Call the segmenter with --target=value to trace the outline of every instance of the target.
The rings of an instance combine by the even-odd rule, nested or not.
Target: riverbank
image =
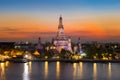
[[[82,62],[86,62],[99,63],[107,63],[111,62],[112,63],[120,63],[120,60],[100,60],[86,59],[82,59],[76,60],[62,59],[35,59],[30,61],[35,62],[42,62],[46,61],[51,62],[57,62],[57,61],[61,62],[74,63]]]
[[[8,60],[0,61],[1,62],[6,62],[7,61],[17,63],[23,63],[31,61],[32,62],[45,62],[46,61],[51,62],[55,62],[59,61],[60,62],[73,63],[85,62],[96,63],[110,63],[108,62],[113,63],[120,63],[120,60],[100,60],[86,59],[73,60],[67,59],[34,59],[30,60],[26,59],[6,59]]]

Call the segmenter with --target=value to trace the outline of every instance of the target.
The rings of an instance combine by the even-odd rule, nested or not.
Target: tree
[[[87,54],[87,58],[92,59],[93,59],[93,57],[97,52],[97,47],[94,45],[90,45],[86,47],[85,53]]]

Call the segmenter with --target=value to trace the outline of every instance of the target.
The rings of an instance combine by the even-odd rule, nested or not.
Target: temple
[[[70,50],[68,51],[72,52],[71,44],[71,40],[70,37],[66,36],[64,32],[63,21],[62,23],[63,20],[61,15],[59,18],[59,23],[58,27],[57,36],[53,39],[53,43],[56,47],[57,49],[61,49]]]

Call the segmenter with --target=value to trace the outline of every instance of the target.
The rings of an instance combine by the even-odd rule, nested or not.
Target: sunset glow
[[[0,3],[0,41],[36,41],[38,37],[41,37],[45,39],[46,40],[55,37],[57,31],[58,23],[58,19],[61,13],[63,17],[63,22],[65,30],[66,35],[73,36],[75,41],[78,37],[80,37],[82,38],[82,40],[89,41],[95,40],[102,41],[119,41],[120,39],[120,10],[119,12],[120,5],[120,1],[116,0],[10,0],[1,0]]]

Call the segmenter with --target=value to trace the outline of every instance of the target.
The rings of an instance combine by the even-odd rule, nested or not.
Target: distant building
[[[59,49],[63,49],[68,50],[72,52],[71,44],[71,40],[70,37],[66,36],[64,32],[64,29],[62,21],[62,16],[60,16],[59,21],[58,29],[57,36],[53,39],[53,43],[59,51]]]
[[[41,38],[39,36],[38,41],[38,42],[36,46],[36,50],[40,53],[41,53],[42,56],[43,54],[42,53],[44,52],[44,47],[42,43],[41,42]]]
[[[81,54],[83,53],[82,46],[80,38],[78,38],[78,40],[77,45],[76,43],[73,47],[73,51],[78,53]]]
[[[13,48],[18,49],[20,49],[24,51],[27,51],[34,52],[35,49],[35,45],[31,43],[27,42],[26,43],[22,42],[18,43],[15,43],[15,47]]]
[[[82,54],[83,53],[82,48],[82,46],[80,38],[79,37],[78,41],[79,53]]]
[[[39,36],[38,41],[36,48],[38,50],[42,50],[43,48],[43,46],[41,42],[41,38]]]

